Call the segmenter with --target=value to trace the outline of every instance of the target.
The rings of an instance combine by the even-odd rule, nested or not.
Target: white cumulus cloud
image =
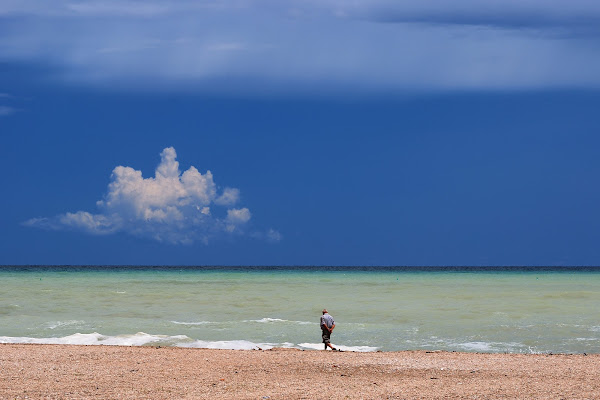
[[[221,205],[228,205],[235,204],[239,199],[239,197],[240,193],[238,189],[234,188],[225,188],[223,191],[222,195],[215,199],[215,203]]]
[[[171,147],[164,149],[161,154],[161,160],[153,177],[143,178],[142,172],[131,167],[121,166],[114,168],[108,189],[103,199],[97,202],[99,212],[94,214],[87,211],[68,212],[51,218],[34,218],[27,221],[23,225],[55,230],[70,229],[98,235],[122,232],[170,243],[192,243],[198,241],[206,242],[210,239],[221,234],[242,234],[251,217],[249,208],[233,208],[240,198],[239,189],[227,187],[222,190],[215,184],[212,173],[208,171],[203,174],[193,166],[181,173],[175,149]]]
[[[244,224],[250,220],[251,216],[250,212],[246,207],[241,209],[231,209],[227,211],[227,219],[226,217],[227,224],[227,230],[231,232],[235,230],[240,226]]]

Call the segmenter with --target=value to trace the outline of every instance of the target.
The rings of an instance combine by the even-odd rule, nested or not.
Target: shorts
[[[331,333],[330,331],[326,329],[322,329],[322,335],[323,343],[330,343],[330,339]]]

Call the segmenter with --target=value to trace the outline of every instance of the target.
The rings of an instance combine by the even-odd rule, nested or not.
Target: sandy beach
[[[95,398],[128,399],[194,399],[217,398],[254,399],[341,399],[350,398],[373,399],[380,398],[403,399],[423,398],[432,399],[516,399],[595,399],[600,397],[600,355],[545,355],[489,354],[416,351],[362,353],[281,349],[249,351],[141,347],[54,345],[2,344],[0,348],[0,399],[70,399]]]

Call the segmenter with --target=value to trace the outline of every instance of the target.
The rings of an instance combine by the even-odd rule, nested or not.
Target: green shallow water
[[[600,325],[598,309],[600,302],[600,272],[506,271],[491,272],[355,271],[276,270],[272,271],[245,269],[233,270],[172,269],[150,270],[111,267],[106,269],[48,270],[0,270],[2,286],[0,300],[0,341],[9,342],[44,341],[95,344],[154,344],[205,347],[248,348],[254,346],[288,346],[304,348],[321,348],[318,322],[321,309],[325,306],[335,318],[337,325],[332,338],[333,343],[349,350],[376,350],[437,349],[462,351],[596,353],[600,347]]]

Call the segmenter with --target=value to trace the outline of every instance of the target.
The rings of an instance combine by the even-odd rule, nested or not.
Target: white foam
[[[532,354],[542,354],[542,352],[537,350],[535,350],[530,346],[528,346],[527,351],[526,349],[525,353]]]
[[[55,329],[61,327],[86,324],[85,323],[85,321],[77,320],[71,320],[67,321],[58,321],[48,322],[45,326],[49,329]]]
[[[270,349],[274,347],[294,347],[293,343],[256,343],[244,340],[220,341],[212,341],[194,340],[185,335],[177,335],[173,336],[161,335],[153,335],[140,332],[130,335],[106,336],[96,332],[87,334],[78,333],[64,337],[48,338],[12,337],[0,336],[0,343],[56,344],[95,345],[133,346],[154,345],[159,345],[194,348],[221,349],[244,350]]]
[[[155,344],[153,345],[163,344],[167,345],[173,343],[177,343],[183,340],[191,340],[190,338],[184,335],[166,336],[168,335],[153,335],[139,332],[134,335],[122,335],[105,337],[100,344],[113,345],[138,346],[149,344]]]
[[[60,338],[42,338],[20,337],[14,337],[0,336],[0,343],[20,343],[43,344],[98,344],[97,342],[103,336],[97,333],[85,334],[75,334]]]
[[[272,318],[267,317],[257,320],[246,320],[242,322],[246,322],[267,323],[290,323],[304,325],[313,324],[317,324],[313,322],[303,321],[295,321],[276,318]]]
[[[21,343],[44,344],[65,344],[88,345],[101,345],[140,346],[148,344],[159,344],[163,343],[168,345],[192,339],[184,335],[171,336],[161,335],[152,335],[141,332],[131,335],[106,336],[95,332],[87,334],[78,333],[64,337],[50,338],[11,337],[3,336],[0,337],[0,343]]]
[[[501,351],[518,352],[523,346],[522,344],[513,342],[508,343],[486,342],[479,341],[475,342],[468,342],[456,344],[456,346],[466,351],[473,352],[496,352]]]
[[[78,333],[63,337],[40,338],[0,336],[0,343],[58,344],[85,345],[141,346],[148,345],[154,345],[171,346],[191,348],[221,349],[242,350],[267,350],[275,347],[308,349],[319,350],[323,350],[323,344],[319,343],[301,343],[297,345],[289,342],[279,343],[257,343],[245,340],[215,341],[194,340],[185,335],[176,335],[172,336],[162,335],[154,335],[141,332],[129,335],[106,336],[96,332],[91,333]],[[378,347],[362,346],[350,346],[336,345],[336,348],[344,351],[365,352],[377,351]]]
[[[214,324],[218,322],[205,321],[189,322],[171,321],[171,323],[172,323],[180,325],[199,325]]]
[[[275,322],[290,322],[287,320],[275,318],[270,318],[266,317],[268,318],[263,318],[259,320],[251,320],[250,322],[266,323]]]
[[[468,351],[487,352],[493,351],[490,343],[484,342],[465,342],[467,343],[462,343],[458,344],[458,346]]]

